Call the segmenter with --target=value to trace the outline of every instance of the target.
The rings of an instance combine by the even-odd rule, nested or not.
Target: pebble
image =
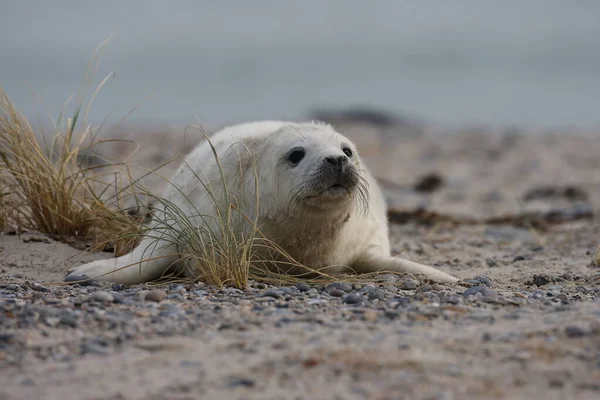
[[[492,281],[489,277],[483,276],[477,276],[472,279],[477,282],[491,288],[493,286]]]
[[[95,292],[90,295],[90,299],[103,303],[112,303],[114,300],[114,296],[109,293],[102,291],[99,291]]]
[[[77,318],[72,315],[68,314],[61,316],[59,319],[60,324],[68,326],[75,328],[78,326],[78,322]]]
[[[326,288],[327,291],[330,291],[332,289],[338,289],[343,291],[347,293],[351,292],[353,289],[353,285],[349,283],[337,282],[336,282],[329,284]]]
[[[574,325],[570,325],[565,328],[565,333],[568,337],[573,338],[577,338],[585,336],[589,333],[584,329],[578,326]]]
[[[491,259],[486,259],[485,261],[488,267],[490,268],[494,268],[498,266],[498,264],[495,260]]]
[[[550,281],[548,278],[547,278],[541,275],[534,275],[532,281],[533,284],[539,286],[543,286],[551,282]]]
[[[412,279],[406,279],[402,282],[401,289],[404,290],[414,290],[419,286],[420,282],[416,280]]]
[[[346,293],[342,290],[335,288],[334,288],[330,290],[329,291],[328,293],[333,297],[343,297],[345,294]]]
[[[121,291],[125,289],[126,287],[126,285],[122,284],[114,284],[111,286],[111,290],[114,291]]]
[[[31,289],[32,289],[39,292],[49,292],[50,290],[44,286],[39,283],[35,282],[34,282],[30,284]]]
[[[520,255],[515,257],[514,257],[512,261],[513,261],[514,264],[514,262],[523,261],[525,260],[525,257]]]
[[[342,299],[343,303],[350,304],[357,304],[362,302],[362,297],[359,295],[355,293],[348,293],[350,294],[346,294]]]
[[[295,287],[301,292],[307,292],[311,289],[310,286],[303,282],[300,282],[295,285]]]
[[[262,293],[261,297],[279,298],[281,297],[281,294],[276,291],[277,290],[270,289]]]
[[[385,294],[381,289],[374,287],[373,287],[368,290],[368,298],[371,300],[376,300],[374,299],[380,300],[384,300],[385,298]]]
[[[167,297],[167,293],[163,290],[158,289],[154,289],[146,293],[145,297],[144,297],[146,301],[159,302],[163,300]]]
[[[490,289],[486,286],[475,286],[470,288],[463,292],[463,296],[466,297],[478,294],[480,294],[483,296],[494,296],[495,292]]]

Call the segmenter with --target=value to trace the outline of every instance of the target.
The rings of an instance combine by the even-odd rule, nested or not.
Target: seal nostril
[[[329,156],[325,158],[325,162],[330,164],[335,167],[340,167],[346,165],[348,162],[348,158],[344,155],[342,156]]]

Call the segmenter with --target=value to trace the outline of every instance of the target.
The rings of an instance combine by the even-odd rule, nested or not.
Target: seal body
[[[302,265],[332,273],[350,270],[360,273],[382,270],[418,273],[438,281],[453,282],[458,279],[433,268],[391,256],[385,202],[378,184],[362,162],[352,142],[325,123],[298,123],[275,121],[263,121],[230,126],[214,134],[211,139],[200,144],[187,156],[172,178],[162,197],[165,201],[158,207],[150,230],[138,246],[129,254],[113,259],[95,261],[73,269],[70,274],[128,284],[135,284],[155,279],[179,261],[179,250],[173,232],[184,231],[181,220],[173,219],[168,205],[172,205],[186,214],[186,226],[201,227],[218,241],[220,231],[219,222],[222,212],[218,204],[233,201],[245,219],[257,222],[262,235]],[[272,252],[258,249],[257,254],[277,260],[278,256]],[[296,268],[288,267],[288,273],[302,273]],[[242,224],[250,229],[252,224]]]

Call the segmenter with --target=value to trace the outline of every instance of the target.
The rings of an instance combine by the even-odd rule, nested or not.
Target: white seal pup
[[[209,138],[221,163],[220,170],[209,142],[203,141],[188,155],[173,177],[162,197],[186,212],[196,225],[207,222],[194,216],[203,215],[210,220],[217,220],[214,198],[209,195],[203,185],[210,184],[217,198],[223,194],[219,181],[224,177],[227,189],[235,198],[244,199],[238,206],[249,219],[258,221],[262,234],[282,248],[298,262],[310,268],[319,269],[325,268],[328,273],[353,271],[359,273],[386,271],[418,273],[436,281],[454,282],[459,279],[431,267],[391,256],[385,201],[378,184],[362,162],[353,143],[327,124],[315,122],[303,123],[265,121],[245,123],[224,128]],[[131,253],[117,258],[96,261],[71,269],[70,275],[82,276],[125,284],[136,284],[159,278],[171,265],[177,265],[178,251],[175,244],[167,240],[161,241],[161,222],[154,222],[150,232]],[[258,177],[259,207],[255,205],[256,177]]]

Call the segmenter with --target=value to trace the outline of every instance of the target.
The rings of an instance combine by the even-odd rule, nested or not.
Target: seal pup
[[[224,128],[199,145],[184,159],[164,193],[163,198],[185,212],[196,226],[218,219],[214,200],[227,191],[241,202],[237,205],[248,219],[257,221],[263,235],[283,249],[301,264],[316,269],[326,268],[327,273],[345,272],[368,273],[382,270],[416,273],[439,282],[456,282],[457,278],[428,266],[391,256],[386,208],[384,197],[376,181],[362,162],[353,143],[329,125],[321,122],[298,123],[278,121],[262,121],[245,123]],[[137,284],[159,278],[170,267],[178,264],[178,250],[172,241],[160,239],[164,228],[164,218],[156,218],[149,232],[132,252],[118,258],[95,261],[72,269],[69,275],[105,280],[125,284]],[[256,208],[254,194],[258,183],[259,202]],[[213,197],[205,190],[205,184],[214,189]],[[224,178],[226,183],[223,188],[218,182]],[[215,162],[214,153],[218,156],[220,166]],[[161,213],[160,206],[155,212]],[[208,217],[201,219],[197,215]]]

